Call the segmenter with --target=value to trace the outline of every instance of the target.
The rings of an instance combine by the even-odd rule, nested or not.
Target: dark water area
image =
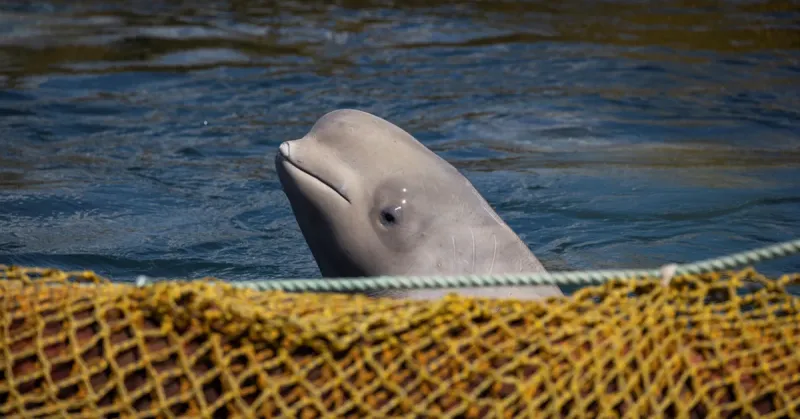
[[[338,108],[358,108],[383,117],[407,130],[463,171],[550,270],[657,267],[663,263],[696,261],[800,237],[800,1],[697,1],[429,2],[413,1],[267,2],[235,1],[92,1],[0,2],[0,263],[90,269],[124,282],[142,274],[158,277],[217,277],[229,280],[317,277],[319,273],[278,183],[272,160],[280,142],[304,135],[319,116]],[[800,272],[800,255],[757,266],[766,273]]]

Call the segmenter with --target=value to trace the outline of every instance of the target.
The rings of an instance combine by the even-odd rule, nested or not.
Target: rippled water
[[[354,107],[377,114],[401,126],[460,168],[551,270],[655,266],[662,263],[692,261],[800,237],[800,9],[795,1],[684,1],[440,2],[339,1],[336,6],[312,1],[270,3],[242,0],[202,2],[0,2],[0,263],[91,269],[124,281],[137,275],[194,277],[211,275],[231,280],[319,276],[278,182],[272,160],[279,142],[302,136],[319,116],[335,108]],[[763,266],[776,272],[800,272],[800,256]]]

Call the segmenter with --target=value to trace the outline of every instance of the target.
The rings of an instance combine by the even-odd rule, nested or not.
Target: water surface
[[[397,123],[462,170],[550,269],[651,268],[667,262],[690,262],[800,237],[800,7],[793,1],[672,1],[653,3],[625,1],[481,2],[291,1],[279,3],[240,0],[201,2],[0,2],[0,263],[93,270],[123,281],[139,275],[178,277],[212,276],[232,280],[319,276],[275,174],[272,159],[280,142],[301,137],[324,112],[346,107],[362,109]],[[800,272],[800,256],[758,266],[769,273]]]

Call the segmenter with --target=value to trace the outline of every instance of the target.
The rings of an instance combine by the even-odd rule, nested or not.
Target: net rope
[[[612,279],[600,285],[582,288],[570,296],[531,301],[472,298],[454,295],[431,301],[379,298],[356,295],[260,291],[234,286],[214,279],[155,283],[144,286],[116,283],[88,271],[67,272],[55,269],[0,266],[0,416],[5,418],[98,417],[170,418],[175,417],[434,417],[457,418],[490,417],[797,417],[800,412],[800,300],[787,289],[800,284],[798,273],[768,279],[753,269],[677,274],[665,285],[658,276]]]
[[[542,273],[442,276],[381,276],[369,278],[281,279],[274,279],[259,281],[241,281],[231,282],[234,286],[259,290],[282,290],[296,292],[363,292],[379,290],[399,290],[437,288],[484,287],[539,285],[590,285],[599,284],[612,279],[653,277],[661,275],[661,271],[657,269],[650,270],[600,270]],[[675,274],[698,274],[734,268],[800,253],[800,239],[788,241],[752,250],[687,264],[680,264],[675,267]],[[146,284],[152,280],[142,280],[139,284]]]

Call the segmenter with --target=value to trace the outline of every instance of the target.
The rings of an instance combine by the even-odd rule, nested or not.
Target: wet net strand
[[[314,279],[273,279],[261,281],[232,281],[233,286],[258,290],[281,290],[295,292],[362,292],[382,290],[406,290],[436,288],[489,287],[508,286],[559,285],[597,285],[613,279],[631,279],[660,276],[660,269],[650,270],[600,270],[526,274],[465,275],[455,276],[384,276],[369,278],[336,278]],[[800,238],[752,250],[688,264],[678,264],[675,269],[675,274],[697,274],[737,268],[747,265],[800,253]]]

